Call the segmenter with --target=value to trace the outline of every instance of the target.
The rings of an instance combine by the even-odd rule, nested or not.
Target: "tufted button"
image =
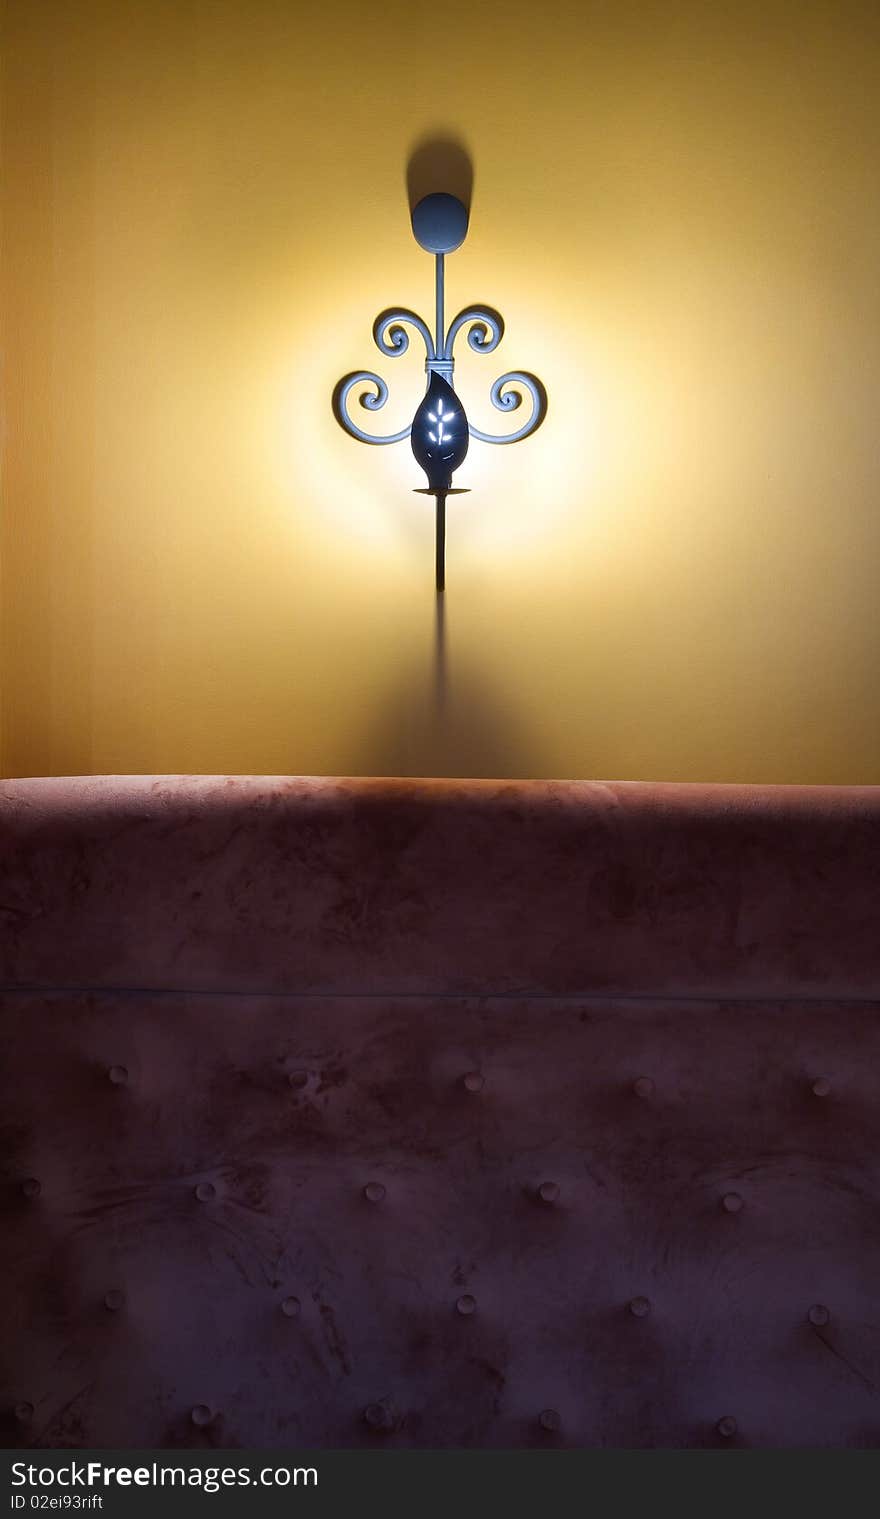
[[[462,1084],[467,1091],[471,1093],[477,1093],[481,1092],[485,1084],[485,1078],[479,1071],[471,1071],[464,1076]]]
[[[808,1314],[809,1323],[815,1327],[824,1327],[829,1323],[830,1317],[829,1309],[824,1304],[815,1304],[810,1307]]]
[[[555,1432],[559,1430],[561,1423],[560,1414],[554,1409],[546,1409],[541,1412],[539,1419],[540,1427],[549,1432]]]
[[[637,1296],[632,1299],[629,1304],[629,1310],[632,1315],[638,1318],[647,1317],[651,1310],[650,1300],[644,1296]]]
[[[114,1065],[109,1068],[108,1075],[109,1081],[113,1084],[119,1086],[128,1084],[129,1078],[129,1073],[127,1068],[122,1065]]]
[[[14,1419],[20,1424],[28,1424],[32,1420],[34,1413],[34,1406],[31,1402],[22,1400],[14,1405]]]
[[[288,1077],[289,1086],[296,1090],[300,1090],[307,1086],[309,1082],[309,1071],[298,1069],[291,1072]]]
[[[216,1196],[216,1189],[213,1183],[209,1182],[201,1182],[193,1189],[197,1200],[204,1203],[213,1200]]]
[[[370,1182],[365,1186],[363,1190],[365,1198],[370,1202],[376,1204],[382,1202],[386,1195],[386,1189],[384,1185],[378,1182]]]
[[[831,1083],[826,1077],[820,1077],[812,1083],[812,1091],[815,1096],[819,1098],[827,1097],[831,1091]]]
[[[34,1199],[40,1196],[42,1188],[39,1180],[32,1177],[24,1180],[21,1185],[21,1191],[24,1197],[30,1200]]]
[[[650,1077],[642,1076],[635,1080],[633,1084],[633,1090],[636,1095],[641,1098],[649,1098],[654,1094],[655,1088],[655,1083]]]
[[[104,1301],[105,1308],[111,1311],[118,1311],[124,1306],[125,1300],[125,1293],[119,1288],[110,1290],[105,1294]]]
[[[294,1318],[299,1316],[301,1307],[299,1299],[294,1296],[288,1296],[281,1302],[281,1310],[284,1315],[290,1318]]]
[[[191,1417],[192,1423],[198,1427],[206,1427],[214,1420],[214,1412],[208,1405],[202,1404],[198,1404],[193,1407],[191,1411]]]
[[[466,1316],[472,1315],[476,1309],[476,1301],[474,1297],[468,1293],[458,1298],[456,1305],[457,1312],[461,1315]]]
[[[548,1181],[541,1184],[537,1190],[537,1196],[544,1204],[552,1204],[557,1201],[559,1194],[559,1186],[554,1182]]]
[[[721,1417],[717,1422],[716,1427],[717,1433],[723,1438],[728,1439],[733,1437],[737,1431],[737,1421],[732,1415],[726,1415]]]
[[[394,1417],[391,1409],[387,1402],[375,1402],[368,1405],[364,1410],[363,1419],[369,1427],[375,1431],[380,1432],[393,1430],[394,1424]]]
[[[725,1212],[732,1214],[736,1214],[742,1210],[744,1203],[742,1196],[735,1192],[725,1193],[722,1199],[722,1206]]]

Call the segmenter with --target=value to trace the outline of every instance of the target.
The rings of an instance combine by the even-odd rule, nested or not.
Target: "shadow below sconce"
[[[543,774],[547,763],[538,738],[518,706],[514,692],[500,692],[495,681],[466,657],[451,657],[449,615],[442,596],[435,601],[432,636],[401,670],[391,688],[372,710],[364,730],[355,740],[349,771],[353,775],[407,777],[433,776],[501,779]]]

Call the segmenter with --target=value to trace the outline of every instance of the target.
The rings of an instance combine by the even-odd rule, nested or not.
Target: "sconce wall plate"
[[[382,409],[388,398],[388,385],[378,374],[364,369],[344,376],[334,389],[333,410],[341,426],[358,441],[374,445],[387,445],[410,439],[412,450],[429,483],[419,492],[432,495],[436,503],[436,588],[445,590],[445,506],[447,495],[463,493],[452,485],[453,475],[466,458],[471,438],[490,444],[512,444],[534,433],[547,415],[547,398],[543,385],[533,374],[512,370],[497,378],[489,391],[493,405],[502,412],[514,412],[527,394],[532,408],[526,422],[511,433],[499,435],[484,432],[470,423],[454,387],[454,346],[459,333],[467,328],[467,343],[475,353],[487,354],[496,350],[504,334],[503,318],[493,308],[476,305],[466,307],[445,327],[445,257],[462,245],[468,230],[468,213],[462,202],[452,195],[437,192],[420,200],[411,213],[414,239],[435,258],[435,333],[419,315],[405,308],[386,310],[374,322],[373,337],[379,352],[393,359],[408,351],[410,339],[407,326],[419,334],[426,348],[427,389],[410,425],[391,435],[375,436],[360,428],[348,412],[348,400],[353,388],[365,384],[371,388],[359,396],[360,405],[370,413]]]

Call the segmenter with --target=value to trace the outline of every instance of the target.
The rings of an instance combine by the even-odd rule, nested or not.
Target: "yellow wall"
[[[511,775],[880,783],[880,450],[880,9],[843,0],[546,0],[374,0],[7,0],[4,54],[4,433],[2,546],[3,765],[5,774],[172,771]],[[475,162],[471,237],[449,263],[449,305],[486,300],[504,312],[508,333],[496,355],[462,359],[456,378],[475,422],[506,425],[487,403],[489,383],[503,368],[533,368],[547,383],[551,414],[538,436],[509,450],[474,444],[459,481],[473,491],[450,502],[445,646],[437,650],[430,513],[409,448],[365,449],[340,432],[328,409],[333,382],[350,368],[383,366],[395,399],[375,425],[400,425],[424,382],[419,354],[384,362],[370,343],[372,317],[393,302],[431,314],[431,262],[410,235],[404,170],[414,144],[438,131],[461,138]]]

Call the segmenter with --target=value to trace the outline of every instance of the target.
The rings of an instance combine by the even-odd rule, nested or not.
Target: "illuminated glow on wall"
[[[880,719],[876,398],[880,370],[877,15],[857,3],[584,3],[447,5],[443,23],[470,40],[444,74],[443,117],[426,111],[419,28],[431,53],[436,20],[397,0],[376,8],[291,6],[286,0],[45,0],[9,0],[5,52],[5,398],[0,635],[3,768],[9,774],[123,770],[536,775],[831,782],[880,780]],[[408,234],[405,164],[414,143],[440,130],[461,136],[476,166],[469,238],[448,266],[449,309],[486,299],[506,315],[501,367],[534,370],[552,398],[547,425],[515,449],[472,447],[456,481],[471,492],[448,500],[448,603],[441,641],[433,618],[433,503],[415,494],[410,450],[357,448],[337,428],[327,400],[339,375],[362,365],[373,315],[392,302],[423,308],[426,258]],[[463,349],[455,381],[474,426],[494,429],[484,359]],[[396,361],[387,427],[408,423],[425,373],[416,350]]]

